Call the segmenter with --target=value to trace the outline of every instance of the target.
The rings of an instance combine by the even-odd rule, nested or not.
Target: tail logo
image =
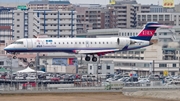
[[[142,35],[153,35],[153,32],[151,31],[144,30],[143,32],[142,30]]]
[[[153,36],[155,32],[155,30],[144,30],[141,32],[140,33],[138,36]]]

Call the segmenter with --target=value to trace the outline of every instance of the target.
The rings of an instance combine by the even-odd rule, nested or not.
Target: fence
[[[163,84],[162,81],[154,81],[147,83],[129,82],[124,83],[122,82],[109,82],[111,83],[103,82],[76,82],[68,84],[45,83],[26,83],[0,83],[0,91],[43,91],[60,90],[62,91],[67,90],[71,91],[70,90],[74,91],[79,90],[111,90],[128,89],[141,89],[145,90],[158,89],[176,89],[174,88],[180,89],[180,83],[175,83]]]

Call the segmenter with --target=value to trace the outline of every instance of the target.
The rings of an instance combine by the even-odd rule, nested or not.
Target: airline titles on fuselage
[[[38,45],[35,47],[56,47],[56,45]]]
[[[56,45],[40,45],[41,41],[43,44],[43,40],[39,41],[41,40],[37,40],[37,42],[40,44],[35,47],[56,47]],[[47,44],[50,43],[52,44],[53,40],[45,40],[45,41]]]

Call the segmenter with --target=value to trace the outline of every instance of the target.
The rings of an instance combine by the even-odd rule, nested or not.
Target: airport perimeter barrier
[[[132,91],[142,91],[155,90],[180,90],[180,86],[172,86],[174,87],[170,86],[151,86],[153,87],[149,86],[151,87],[124,87],[123,86],[122,91],[126,92],[127,90],[127,92]]]
[[[53,84],[41,85],[35,86],[31,85],[27,85],[25,86],[21,84],[17,85],[14,85],[14,84],[11,86],[7,84],[1,84],[0,87],[0,91],[12,91],[25,90],[29,91],[36,90],[41,90],[39,91],[46,90],[105,90],[105,86],[95,85],[97,86],[90,86],[76,87],[72,84]]]

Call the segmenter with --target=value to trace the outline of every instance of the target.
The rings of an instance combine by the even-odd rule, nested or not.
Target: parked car
[[[23,80],[26,79],[22,76],[17,76],[16,75],[15,80]]]
[[[35,80],[36,78],[36,76],[29,76],[25,78],[27,79],[25,80]]]
[[[140,83],[149,83],[149,79],[147,78],[143,78],[138,81]]]
[[[51,81],[59,81],[61,79],[57,77],[53,77],[52,79],[51,77]]]

